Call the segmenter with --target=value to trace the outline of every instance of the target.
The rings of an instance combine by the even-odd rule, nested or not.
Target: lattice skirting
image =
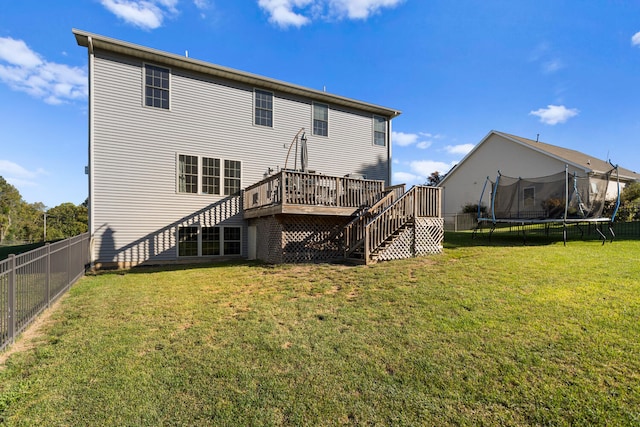
[[[417,256],[442,253],[443,248],[444,230],[444,222],[443,218],[417,218],[415,226],[410,226],[406,228],[395,238],[393,242],[380,251],[377,258],[378,261],[409,258]]]
[[[444,218],[417,218],[416,225],[415,254],[418,255],[437,254],[442,253],[443,249],[444,231]]]
[[[258,259],[271,263],[322,262],[334,260],[343,256],[342,235],[343,229],[349,218],[325,216],[291,215],[279,215],[275,216],[252,219],[249,224],[256,227],[257,240],[256,255]]]

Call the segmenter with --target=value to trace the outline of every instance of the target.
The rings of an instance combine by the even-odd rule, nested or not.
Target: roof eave
[[[267,89],[310,98],[330,104],[339,105],[369,112],[378,115],[393,118],[401,114],[401,111],[364,102],[308,88],[218,65],[126,42],[79,30],[72,29],[78,45],[89,48],[105,50],[129,56],[140,58],[146,61],[165,64],[165,65],[202,73]]]

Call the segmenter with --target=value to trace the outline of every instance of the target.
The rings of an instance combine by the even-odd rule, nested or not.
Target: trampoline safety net
[[[575,174],[570,174],[565,171],[549,176],[534,178],[514,178],[499,174],[495,182],[488,180],[491,184],[491,202],[488,215],[495,220],[506,219],[539,220],[590,219],[600,218],[603,212],[610,174],[603,176],[579,176]]]

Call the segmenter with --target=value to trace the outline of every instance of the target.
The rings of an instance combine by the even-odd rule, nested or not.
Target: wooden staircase
[[[416,217],[440,217],[440,189],[431,187],[415,186],[405,193],[403,185],[389,188],[387,194],[379,201],[369,208],[364,210],[349,223],[345,227],[343,232],[345,241],[344,246],[344,256],[347,261],[353,263],[369,264],[377,262],[381,254],[391,246],[407,229],[416,227]],[[404,253],[415,253],[415,248],[405,248]]]

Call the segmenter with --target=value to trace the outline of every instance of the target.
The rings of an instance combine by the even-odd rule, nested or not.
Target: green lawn
[[[13,354],[0,370],[0,424],[19,425],[455,425],[640,425],[640,240],[622,240],[602,246],[599,241],[548,242],[540,239],[524,247],[520,238],[470,239],[470,233],[448,234],[443,255],[365,266],[225,264],[168,269],[142,269],[87,277],[76,283],[53,316],[33,349]]]

